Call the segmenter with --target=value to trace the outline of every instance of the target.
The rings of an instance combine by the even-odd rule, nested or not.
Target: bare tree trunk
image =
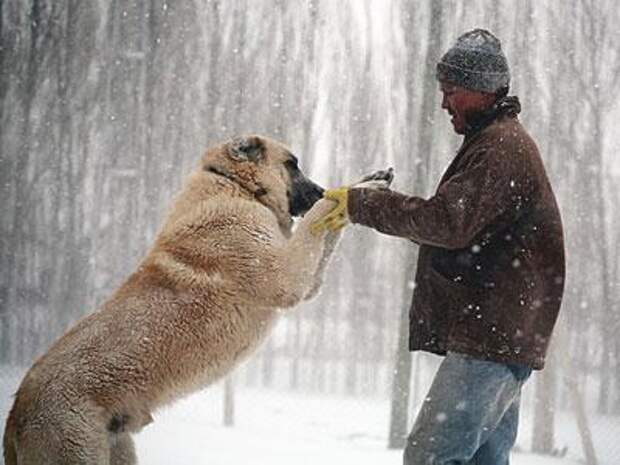
[[[612,380],[611,360],[611,356],[609,347],[613,347],[613,338],[617,337],[617,335],[610,335],[609,330],[604,327],[602,328],[603,336],[602,344],[604,348],[601,353],[601,357],[599,374],[600,380],[598,394],[597,413],[604,415],[610,413],[610,395]]]
[[[267,387],[272,386],[274,379],[274,353],[273,342],[270,337],[266,342],[262,351],[262,366],[261,375],[262,373],[261,382],[262,386]]]
[[[390,426],[388,444],[388,448],[393,449],[400,449],[404,447],[408,431],[408,417],[411,371],[411,354],[408,349],[409,327],[409,315],[408,306],[404,303],[399,326],[396,360],[392,382],[391,404],[390,411]]]
[[[554,353],[557,357],[557,365],[560,366],[563,373],[563,381],[562,385],[566,387],[570,401],[570,405],[575,415],[585,457],[587,465],[598,465],[598,462],[595,451],[592,438],[592,433],[589,424],[583,396],[583,392],[576,377],[579,362],[572,358],[568,352],[564,350],[560,350]],[[556,331],[554,346],[560,348],[571,347],[571,327],[567,325],[561,325]]]
[[[224,404],[223,425],[229,427],[234,425],[235,402],[234,389],[234,384],[233,375],[229,375],[225,380],[224,385]]]
[[[602,288],[601,302],[602,320],[601,335],[603,348],[600,369],[600,380],[598,412],[602,414],[609,413],[611,405],[610,393],[611,395],[612,372],[611,348],[617,338],[617,333],[613,331],[616,317],[612,303],[611,285],[611,260],[617,258],[608,253],[607,248],[609,244],[608,237],[607,219],[608,215],[603,190],[605,186],[605,171],[603,161],[601,115],[599,113],[596,119],[596,128],[594,132],[597,137],[595,147],[599,155],[595,158],[598,162],[596,173],[594,200],[596,205],[597,229],[602,237],[596,242],[601,270]]]
[[[585,404],[582,393],[577,383],[575,383],[573,379],[568,379],[567,384],[570,392],[574,410],[576,416],[579,433],[582,441],[582,447],[585,455],[586,465],[598,465],[598,461],[593,442],[592,435],[587,416]]]
[[[555,365],[548,360],[545,369],[536,376],[535,381],[534,418],[532,434],[532,451],[541,454],[552,454],[554,451],[554,432],[555,392],[557,375]]]
[[[326,344],[327,344],[327,339],[325,334],[326,326],[326,321],[327,315],[323,312],[316,315],[317,320],[315,333],[316,341],[312,354],[313,362],[312,374],[314,378],[313,383],[315,388],[322,393],[326,391],[326,362],[328,358],[327,354],[328,352]]]
[[[29,181],[27,171],[30,162],[32,138],[32,123],[31,118],[38,77],[38,73],[43,61],[43,36],[45,32],[45,28],[41,2],[36,0],[32,2],[28,17],[29,21],[29,48],[21,51],[27,53],[25,77],[19,90],[19,99],[21,103],[18,113],[21,123],[19,130],[19,136],[20,144],[13,167],[12,176],[14,187],[12,211],[6,212],[11,218],[8,242],[9,246],[3,267],[6,271],[6,291],[5,298],[0,303],[1,326],[0,333],[0,356],[7,362],[16,363],[18,355],[14,349],[17,342],[22,335],[18,323],[18,316],[21,312],[10,314],[8,309],[15,309],[19,304],[18,288],[24,285],[21,273],[24,263],[21,255],[26,248],[24,234],[26,230],[25,225],[28,220]]]
[[[614,371],[615,389],[615,395],[616,395],[614,403],[612,407],[612,414],[616,416],[620,416],[620,339],[617,338],[613,347],[615,356],[615,367]],[[618,309],[617,305],[615,308]]]
[[[424,195],[429,183],[428,176],[431,156],[433,127],[433,115],[437,108],[437,85],[435,77],[435,68],[442,49],[442,2],[432,2],[427,36],[428,40],[424,68],[422,105],[419,111],[418,141],[414,165],[409,168],[413,174],[410,185],[415,185],[419,194]],[[392,384],[391,415],[388,448],[402,448],[405,444],[405,440],[407,436],[411,370],[411,355],[408,348],[410,293],[413,287],[411,283],[415,274],[417,258],[417,250],[411,248],[408,254],[403,286],[407,296],[403,300],[398,339],[397,353]],[[417,112],[412,106],[410,101],[408,112],[408,122],[412,124]],[[411,11],[409,21],[413,19],[415,11]],[[414,375],[419,377],[419,372]]]
[[[348,339],[351,342],[346,353],[345,386],[345,393],[350,396],[357,395],[358,379],[359,375],[358,356],[359,351],[361,348],[358,330],[359,330],[359,316],[355,310],[357,309],[352,309],[349,313],[349,318],[351,326]]]
[[[301,329],[301,316],[299,312],[296,312],[289,321],[288,327],[293,326],[292,336],[288,339],[293,343],[289,345],[289,353],[287,354],[290,359],[289,384],[290,389],[295,390],[299,389],[300,381],[299,379],[301,351],[301,340],[302,336]]]

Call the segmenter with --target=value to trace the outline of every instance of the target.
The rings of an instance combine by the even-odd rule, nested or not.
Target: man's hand
[[[313,234],[318,234],[324,230],[336,231],[345,226],[348,222],[348,212],[347,208],[349,187],[345,186],[339,188],[326,190],[324,193],[324,198],[332,200],[337,203],[336,207],[330,212],[322,218],[311,224],[310,229]],[[365,176],[359,181],[352,185],[351,188],[388,188],[393,180],[393,170],[391,167],[386,170],[380,170]]]
[[[377,171],[365,176],[359,181],[350,187],[357,188],[389,188],[394,177],[393,172],[393,168],[391,167],[386,170],[381,170]]]
[[[310,231],[314,234],[318,234],[324,230],[336,231],[346,225],[348,221],[348,213],[347,209],[348,197],[348,187],[341,187],[339,188],[326,190],[324,193],[324,198],[335,201],[337,205],[327,215],[311,224]]]

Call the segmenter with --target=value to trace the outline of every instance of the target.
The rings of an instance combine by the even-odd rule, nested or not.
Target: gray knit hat
[[[510,81],[510,75],[507,60],[502,51],[500,41],[487,30],[475,29],[460,35],[453,47],[446,52],[437,65],[437,80],[444,82],[448,82],[471,90],[494,93],[503,88],[507,89]]]

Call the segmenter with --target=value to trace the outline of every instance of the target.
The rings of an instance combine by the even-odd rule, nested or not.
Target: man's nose
[[[449,108],[447,102],[447,100],[444,95],[442,98],[441,108],[447,110]]]

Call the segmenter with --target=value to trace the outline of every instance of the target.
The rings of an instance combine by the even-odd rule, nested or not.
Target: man
[[[313,226],[317,229],[342,227],[349,220],[388,234],[410,239],[420,245],[412,306],[410,312],[410,350],[423,350],[445,356],[410,434],[404,455],[405,465],[448,464],[508,465],[510,451],[516,439],[521,389],[533,369],[542,369],[563,293],[565,271],[563,235],[559,211],[536,145],[517,119],[520,107],[517,97],[508,97],[509,71],[499,40],[487,31],[478,29],[462,34],[437,64],[437,76],[443,96],[442,106],[450,115],[455,132],[464,136],[463,143],[441,180],[435,195],[428,199],[405,195],[386,189],[377,190],[340,188],[325,192],[325,196],[338,202],[337,208]]]

